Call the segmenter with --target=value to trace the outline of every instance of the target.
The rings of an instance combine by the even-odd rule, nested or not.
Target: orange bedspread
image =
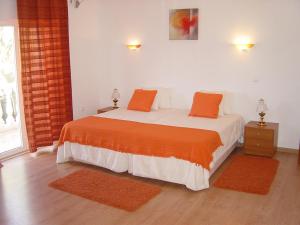
[[[174,157],[202,165],[204,168],[209,169],[209,165],[212,160],[212,154],[222,143],[219,134],[213,131],[198,129],[152,124],[142,123],[131,121],[112,119],[91,116],[67,123],[62,129],[58,145],[62,145],[65,141],[86,145],[105,148],[121,152],[151,156],[170,157]]]

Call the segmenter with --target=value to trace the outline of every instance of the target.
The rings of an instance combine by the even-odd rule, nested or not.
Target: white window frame
[[[21,64],[20,45],[19,36],[18,21],[16,20],[7,20],[3,21],[4,20],[0,21],[0,26],[14,26],[15,44],[16,68],[17,72],[17,90],[19,105],[20,118],[22,143],[21,147],[9,150],[0,154],[0,159],[3,159],[8,158],[14,155],[23,153],[24,152],[28,151],[28,143],[27,134],[24,115],[24,110],[23,97],[21,81]]]

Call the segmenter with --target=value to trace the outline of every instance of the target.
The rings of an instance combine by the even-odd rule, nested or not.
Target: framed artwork
[[[169,15],[169,39],[172,40],[198,40],[198,9],[194,8],[192,9],[174,9],[170,10]]]

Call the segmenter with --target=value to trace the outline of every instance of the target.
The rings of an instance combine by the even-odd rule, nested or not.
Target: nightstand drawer
[[[267,140],[259,139],[249,138],[245,140],[245,147],[248,148],[273,148],[274,146],[272,139],[271,141]]]
[[[272,141],[274,137],[274,133],[273,130],[262,129],[252,128],[247,127],[245,130],[245,136],[248,138],[255,139],[268,140]]]

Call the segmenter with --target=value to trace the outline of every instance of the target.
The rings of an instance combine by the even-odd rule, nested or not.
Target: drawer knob
[[[257,132],[258,137],[260,134],[260,132]]]
[[[258,143],[255,145],[260,146],[260,144]]]

